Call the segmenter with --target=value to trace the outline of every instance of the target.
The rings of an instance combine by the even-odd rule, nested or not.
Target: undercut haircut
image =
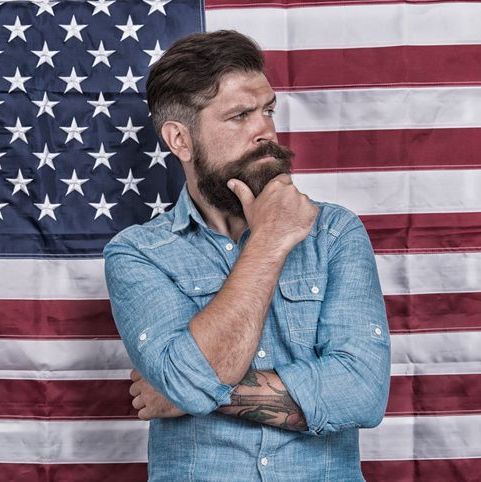
[[[192,133],[196,126],[199,112],[217,95],[221,79],[224,75],[234,72],[264,72],[264,60],[262,52],[258,45],[251,39],[235,31],[227,30],[220,30],[214,32],[193,34],[176,41],[151,68],[146,86],[148,103],[155,128],[160,137],[163,124],[168,121],[177,121],[185,125]]]

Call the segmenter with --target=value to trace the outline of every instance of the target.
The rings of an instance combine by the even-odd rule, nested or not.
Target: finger
[[[137,410],[139,410],[145,407],[146,406],[142,397],[139,395],[132,400],[132,406]]]
[[[243,182],[237,179],[230,179],[227,184],[229,188],[239,199],[244,209],[251,204],[255,199],[255,197],[250,188]]]
[[[138,372],[134,369],[133,369],[130,374],[130,378],[134,383],[142,378],[139,372]]]
[[[130,395],[134,397],[138,396],[141,392],[140,386],[138,382],[131,384],[129,391]]]
[[[292,178],[290,174],[283,173],[276,176],[271,180],[274,181],[278,181],[286,185],[293,184]]]
[[[137,415],[141,420],[149,420],[152,418],[149,413],[147,408],[140,409]]]

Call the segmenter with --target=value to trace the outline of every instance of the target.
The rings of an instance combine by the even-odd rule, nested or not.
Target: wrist
[[[272,261],[273,263],[283,265],[287,256],[292,248],[284,245],[285,244],[278,240],[274,239],[266,233],[255,231],[257,232],[252,232],[246,244],[246,249],[251,250],[261,255],[264,260]]]

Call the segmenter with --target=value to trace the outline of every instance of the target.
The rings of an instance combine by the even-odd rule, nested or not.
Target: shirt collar
[[[174,208],[174,218],[172,226],[172,232],[180,231],[187,228],[190,224],[192,220],[201,225],[207,227],[205,222],[193,202],[190,196],[187,188],[187,184],[184,185],[179,196],[175,207]]]

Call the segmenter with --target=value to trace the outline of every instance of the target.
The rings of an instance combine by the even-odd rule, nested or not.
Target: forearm
[[[281,380],[274,371],[264,371],[250,370],[232,393],[230,405],[220,407],[217,411],[225,414],[259,423],[265,424],[292,431],[306,431],[307,427],[303,412],[290,396]]]
[[[248,370],[258,344],[276,285],[287,253],[269,252],[267,240],[251,237],[222,288],[212,301],[190,321],[190,329],[192,336],[218,376],[221,382],[234,385],[240,382]]]

